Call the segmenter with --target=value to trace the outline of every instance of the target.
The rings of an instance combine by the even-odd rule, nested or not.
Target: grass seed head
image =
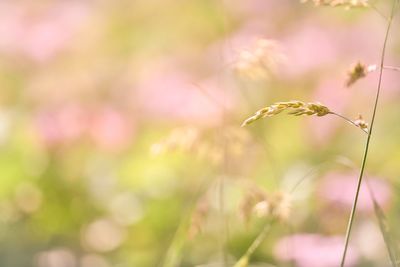
[[[280,221],[284,221],[288,219],[291,211],[291,199],[289,194],[278,191],[277,192],[273,192],[267,195],[260,201],[255,204],[252,211],[257,217],[262,218],[266,218],[268,217],[276,219]]]
[[[269,117],[276,115],[284,111],[288,110],[290,115],[298,116],[305,115],[310,116],[314,115],[319,116],[324,116],[332,112],[323,104],[317,102],[307,103],[301,101],[293,100],[294,101],[282,102],[278,102],[274,104],[259,110],[252,116],[247,119],[242,123],[242,127],[252,123],[257,120],[262,118]]]
[[[273,194],[269,196],[268,201],[270,206],[271,214],[273,217],[281,221],[285,221],[289,218],[291,211],[292,202],[289,194],[282,192],[274,192]]]
[[[268,39],[260,38],[255,41],[252,46],[239,52],[237,58],[235,65],[235,69],[239,75],[249,78],[252,80],[258,80],[267,78],[273,73],[275,73],[277,68],[279,64],[285,61],[285,57],[281,50],[280,45],[276,41]]]

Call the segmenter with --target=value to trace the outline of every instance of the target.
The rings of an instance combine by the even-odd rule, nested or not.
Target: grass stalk
[[[248,261],[251,256],[261,244],[263,242],[270,231],[273,223],[273,221],[270,221],[264,226],[262,230],[257,236],[248,248],[245,253],[234,266],[234,267],[238,267],[247,266]]]
[[[380,65],[379,76],[376,94],[372,116],[369,131],[367,136],[366,143],[361,166],[354,200],[350,214],[347,228],[346,232],[344,248],[343,252],[340,266],[343,267],[345,263],[348,246],[351,232],[355,216],[361,184],[363,179],[364,172],[368,155],[370,142],[371,138],[377,110],[381,88],[383,74],[383,70],[385,58],[387,43],[390,31],[398,0],[393,0],[393,2],[390,16],[388,20],[381,56]]]
[[[393,236],[391,232],[385,215],[382,208],[380,206],[373,192],[372,187],[369,183],[367,178],[366,182],[368,191],[371,198],[371,200],[373,204],[374,212],[377,218],[379,227],[383,238],[384,243],[385,243],[390,260],[393,267],[397,267],[398,265],[398,254],[397,247],[392,237]]]

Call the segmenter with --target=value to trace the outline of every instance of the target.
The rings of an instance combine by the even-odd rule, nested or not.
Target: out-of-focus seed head
[[[290,215],[291,209],[291,202],[292,204],[289,194],[282,192],[274,192],[273,194],[269,196],[268,201],[271,208],[271,216],[279,220],[284,221],[288,219]]]
[[[237,58],[234,68],[238,73],[239,75],[255,80],[265,79],[269,77],[272,73],[276,72],[278,65],[285,61],[285,57],[281,50],[280,45],[276,41],[262,38],[256,40],[252,46],[239,52]]]
[[[377,68],[377,66],[376,65],[372,65],[366,66],[367,65],[360,63],[362,62],[357,62],[351,66],[347,73],[346,86],[349,87],[351,86],[360,79],[361,79],[368,75],[367,74],[376,70]]]
[[[266,200],[262,200],[264,201],[259,202],[254,206],[253,211],[257,217],[265,217],[269,215],[270,213],[270,204]]]
[[[168,152],[176,150],[189,151],[193,148],[198,141],[199,137],[199,131],[192,127],[185,127],[181,128],[177,128],[172,131],[169,135],[160,142],[152,145],[150,149],[151,154],[156,155],[162,154]]]
[[[242,199],[240,206],[240,214],[246,223],[254,216],[258,218],[263,218],[276,219],[280,221],[284,221],[288,219],[290,214],[291,208],[291,199],[289,194],[279,191],[272,192],[268,193],[261,188],[256,185],[251,184],[249,188],[245,191],[245,195]]]
[[[202,197],[198,202],[192,214],[192,215],[188,232],[189,238],[192,239],[200,233],[208,215],[209,211],[209,205],[208,201],[206,197]]]

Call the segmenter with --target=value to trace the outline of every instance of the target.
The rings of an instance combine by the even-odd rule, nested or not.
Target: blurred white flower
[[[137,222],[142,218],[143,214],[142,208],[141,204],[134,194],[127,192],[119,194],[112,199],[109,205],[109,210],[113,219],[118,223],[122,225],[129,225],[133,224]]]
[[[75,256],[72,251],[66,248],[58,248],[39,253],[36,258],[37,264],[40,267],[77,267],[77,264]]]
[[[100,255],[94,254],[87,254],[82,257],[80,261],[81,265],[79,266],[84,267],[109,267],[111,266],[107,261],[105,258]]]
[[[83,242],[89,249],[100,252],[106,252],[111,251],[119,247],[123,241],[125,237],[125,232],[123,228],[111,220],[107,219],[98,219],[90,224],[83,230],[82,235]]]
[[[32,213],[38,210],[40,207],[42,203],[42,194],[41,190],[34,184],[27,182],[26,182],[19,184],[15,192],[15,201],[20,210],[26,213]]]

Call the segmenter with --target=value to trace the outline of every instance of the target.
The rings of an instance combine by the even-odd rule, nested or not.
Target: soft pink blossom
[[[109,149],[119,149],[123,147],[127,144],[130,138],[132,138],[131,133],[131,129],[130,124],[125,117],[121,113],[116,110],[109,107],[106,107],[96,112],[91,121],[89,131],[91,136],[97,145],[104,148]]]
[[[314,234],[303,233],[285,237],[280,240],[277,244],[274,251],[277,258],[283,261],[294,261],[298,267],[336,267],[340,265],[340,261],[343,250],[344,238],[337,236],[326,236]],[[350,267],[355,265],[357,263],[358,255],[354,247],[350,245],[348,251],[346,262],[346,266]]]
[[[89,138],[94,141],[95,145],[101,148],[110,149],[120,149],[126,145],[132,137],[132,129],[131,122],[127,120],[126,116],[121,112],[114,108],[106,106],[91,110],[78,105],[65,105],[60,107],[44,110],[39,112],[34,122],[40,139],[47,145],[51,146],[69,143],[84,138]]]
[[[347,173],[331,172],[324,177],[320,185],[318,190],[320,198],[321,198],[333,205],[346,208],[347,210],[351,208],[353,203],[357,185],[358,173],[354,172]],[[357,210],[359,211],[368,212],[373,210],[373,205],[370,194],[369,194],[366,182],[368,181],[377,202],[384,207],[388,205],[392,197],[392,192],[389,185],[382,178],[374,177],[365,177],[364,181],[361,187],[358,200]]]
[[[177,120],[190,123],[209,124],[214,124],[220,121],[223,115],[223,106],[228,107],[232,105],[232,93],[223,87],[223,83],[219,83],[211,79],[209,79],[198,82],[187,74],[173,66],[168,64],[163,66],[149,67],[148,70],[142,73],[135,91],[135,100],[141,107],[144,112],[144,116],[150,116],[159,119]]]
[[[9,54],[21,55],[35,61],[40,62],[46,61],[54,56],[65,48],[72,37],[82,23],[87,14],[87,9],[84,5],[74,2],[52,4],[41,9],[30,5],[12,1],[10,2],[4,2],[0,4],[0,51]]]
[[[84,110],[80,107],[75,105],[67,105],[61,108],[44,110],[39,112],[35,120],[35,124],[40,138],[44,143],[50,146],[70,141],[75,140],[82,135],[85,130],[87,126],[87,117]]]
[[[283,38],[282,42],[286,50],[289,63],[284,73],[293,76],[300,76],[312,71],[321,71],[322,68],[333,64],[337,61],[340,53],[334,31],[325,28],[313,20],[305,23],[300,23],[295,26],[287,36]]]

